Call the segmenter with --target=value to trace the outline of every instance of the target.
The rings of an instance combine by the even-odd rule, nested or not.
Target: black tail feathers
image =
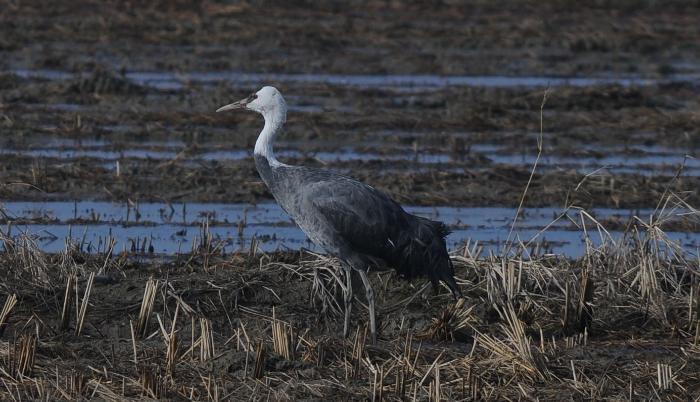
[[[450,232],[443,223],[423,218],[416,217],[411,229],[400,233],[396,242],[396,254],[393,262],[400,276],[408,279],[416,277],[429,277],[434,287],[442,280],[451,290],[455,298],[461,297],[461,293],[454,279],[454,269],[446,248],[445,238]]]

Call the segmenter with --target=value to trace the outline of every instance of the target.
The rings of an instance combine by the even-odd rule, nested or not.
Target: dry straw
[[[37,343],[37,337],[33,334],[24,334],[20,336],[19,341],[16,346],[15,353],[15,373],[20,377],[31,376],[33,372],[34,368]]]
[[[93,271],[89,276],[86,286],[83,298],[82,298],[78,312],[75,334],[80,337],[84,326],[87,310],[92,289],[95,277],[95,273]]]
[[[276,318],[275,308],[273,306],[272,313],[272,332],[273,350],[279,355],[288,360],[292,360],[294,356],[292,345],[293,341],[293,336],[291,327],[287,324],[281,321]]]
[[[74,289],[77,283],[77,276],[74,274],[69,274],[67,277],[62,310],[61,311],[61,323],[60,328],[63,330],[67,330],[70,322],[71,311],[72,307],[72,300],[74,292]]]
[[[2,336],[4,332],[7,325],[8,320],[13,309],[17,302],[17,295],[13,294],[7,297],[3,306],[2,311],[0,311],[0,336]]]
[[[147,335],[148,326],[153,309],[158,286],[160,282],[151,277],[147,281],[145,287],[137,323],[136,332],[139,336],[143,337]]]

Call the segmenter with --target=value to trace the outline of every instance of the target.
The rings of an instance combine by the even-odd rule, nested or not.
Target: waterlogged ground
[[[135,82],[120,73],[100,70],[80,78],[46,75],[41,78],[25,78],[9,72],[0,77],[4,84],[4,131],[0,151],[6,162],[0,172],[4,184],[0,191],[5,200],[71,200],[78,199],[162,201],[248,202],[271,199],[251,164],[250,151],[261,125],[260,117],[243,113],[213,114],[216,107],[249,93],[259,85],[240,85],[226,81],[191,82],[187,87],[163,90]],[[311,80],[277,84],[286,94],[291,107],[287,131],[277,147],[285,162],[322,166],[350,174],[369,182],[406,204],[513,207],[517,203],[537,155],[542,100],[546,88],[517,85],[495,88],[475,82],[464,86],[415,88],[411,82],[369,82],[377,88],[360,88]],[[695,81],[680,81],[675,84],[570,86],[551,86],[542,116],[542,153],[528,198],[530,206],[560,206],[568,200],[582,207],[650,207],[668,188],[695,201],[699,173]]]
[[[675,191],[697,206],[700,179],[698,117],[698,28],[689,22],[699,11],[680,2],[669,5],[608,4],[584,10],[553,3],[527,2],[514,6],[478,2],[466,8],[458,5],[429,6],[390,6],[375,2],[362,7],[318,5],[310,9],[270,4],[266,11],[247,5],[151,3],[150,7],[132,7],[119,2],[93,3],[87,1],[45,5],[15,4],[0,11],[2,40],[0,44],[0,96],[2,118],[0,196],[4,200],[73,200],[243,203],[268,201],[271,197],[258,178],[249,155],[262,123],[259,116],[243,113],[214,114],[215,109],[268,83],[282,90],[290,106],[289,120],[277,149],[286,162],[322,166],[357,176],[408,205],[512,208],[517,205],[537,155],[538,137],[542,136],[542,152],[525,205],[530,207],[647,208],[656,206],[665,191]],[[305,18],[313,18],[319,25],[302,23]]]
[[[23,202],[65,202],[45,208],[69,209],[77,200],[107,202],[93,209],[99,214],[111,205],[164,203],[156,208],[167,209],[174,203],[210,209],[213,216],[225,216],[228,208],[254,210],[272,200],[252,164],[251,149],[261,125],[260,116],[244,113],[214,114],[215,107],[245,95],[267,81],[285,91],[290,107],[288,129],[277,145],[279,157],[288,163],[325,167],[355,176],[390,194],[412,211],[422,211],[411,205],[451,209],[452,213],[431,216],[452,225],[451,249],[476,240],[488,251],[501,251],[523,191],[534,166],[534,175],[524,205],[529,208],[544,208],[544,217],[553,219],[567,207],[595,210],[620,209],[600,216],[624,216],[630,223],[637,210],[646,210],[644,220],[671,191],[693,206],[700,198],[695,190],[700,183],[697,124],[697,78],[692,74],[647,77],[625,74],[611,78],[504,77],[399,75],[258,74],[227,72],[119,72],[106,66],[89,72],[37,69],[9,69],[2,75],[5,134],[0,141],[2,199],[31,212],[35,205]],[[98,250],[110,234],[118,241],[118,249],[169,254],[191,250],[202,236],[195,227],[183,228],[173,222],[155,221],[137,225],[117,220],[109,224],[101,220],[72,222],[60,219],[56,222],[35,222],[29,226],[16,225],[12,233],[30,233],[47,252],[61,250],[67,237],[85,239],[87,250]],[[253,226],[239,227],[240,218],[219,221],[209,230],[232,251],[247,248],[253,238],[263,251],[310,247],[301,233],[280,213],[274,218],[255,221]],[[558,223],[539,233],[550,221],[522,222],[516,238],[544,253],[556,252],[575,257],[584,253],[584,233],[567,219],[565,230]],[[685,213],[688,224],[676,225],[669,235],[691,251],[696,248],[697,215]],[[480,225],[483,207],[492,212],[497,225]],[[616,239],[624,227],[608,227]],[[7,223],[25,218],[21,212]],[[538,141],[543,149],[538,159]]]
[[[0,328],[1,399],[100,398],[114,400],[139,397],[226,400],[245,398],[292,399],[421,399],[693,399],[699,388],[697,249],[700,245],[700,158],[700,9],[685,2],[598,2],[585,8],[568,1],[402,4],[398,2],[299,4],[295,2],[236,3],[152,1],[145,4],[87,0],[54,2],[4,2],[0,7],[0,219],[4,248],[0,256],[2,302],[17,294],[19,301]],[[359,290],[352,323],[358,335],[346,341],[340,337],[342,296],[329,262],[297,250],[314,248],[275,203],[254,169],[251,151],[263,121],[254,113],[213,113],[219,106],[244,97],[264,84],[279,87],[291,108],[277,151],[283,162],[334,169],[358,178],[391,195],[412,213],[444,221],[453,232],[447,238],[466,299],[462,310],[451,306],[446,291],[428,292],[424,281],[404,282],[387,273],[372,276],[380,303],[379,345],[362,347],[366,313]],[[86,327],[80,334],[76,310],[65,324],[59,315],[72,273],[79,275],[73,305],[86,299]],[[133,335],[150,276],[159,280],[148,333]],[[271,324],[280,319],[292,333],[294,356],[284,357],[273,346]],[[27,339],[38,344],[33,370],[15,363]],[[93,293],[82,297],[92,271],[97,272]],[[528,191],[516,224],[510,229],[527,183]]]
[[[66,238],[85,252],[106,252],[114,240],[117,246],[115,251],[139,255],[174,255],[195,252],[206,242],[214,242],[223,253],[250,252],[251,248],[266,252],[295,250],[302,248],[320,252],[274,202],[267,202],[254,205],[246,204],[159,203],[121,204],[82,201],[78,202],[9,202],[2,205],[6,235],[15,238],[27,234],[41,250],[54,253],[66,250]],[[602,208],[586,211],[575,209],[564,211],[553,208],[524,209],[511,234],[510,230],[515,210],[510,208],[488,207],[407,207],[407,212],[445,222],[452,231],[446,241],[450,249],[457,249],[469,243],[475,254],[501,254],[509,239],[516,242],[518,251],[524,244],[528,254],[562,254],[574,258],[585,253],[587,239],[594,248],[606,241],[620,242],[623,238],[623,231],[636,222],[635,216],[647,219],[660,215],[653,210],[633,210]],[[699,222],[688,217],[695,214],[687,210],[677,209],[664,212],[661,226],[670,240],[691,251],[700,246]]]

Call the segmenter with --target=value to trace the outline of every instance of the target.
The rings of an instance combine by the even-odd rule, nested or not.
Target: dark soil
[[[516,6],[479,1],[467,7],[455,5],[401,5],[372,2],[361,5],[309,5],[267,2],[265,6],[208,3],[196,6],[178,2],[155,2],[138,6],[120,2],[75,2],[10,4],[0,12],[0,68],[9,71],[0,76],[0,124],[4,148],[25,149],[64,139],[109,141],[102,149],[119,151],[164,141],[180,141],[177,157],[167,162],[120,157],[120,177],[115,177],[115,162],[95,158],[63,159],[6,156],[0,175],[2,200],[45,199],[163,200],[249,202],[270,198],[249,160],[198,162],[197,153],[204,150],[250,150],[262,123],[259,116],[244,113],[214,114],[216,108],[257,88],[193,82],[179,89],[162,90],[141,86],[124,78],[123,71],[218,71],[371,74],[451,74],[585,76],[636,75],[656,79],[698,71],[698,24],[700,9],[680,3],[652,5],[645,2],[601,3],[587,9],[568,2],[523,2]],[[452,155],[450,162],[417,166],[410,161],[330,162],[326,167],[340,169],[385,191],[404,203],[420,204],[516,206],[532,165],[499,166],[478,145],[494,145],[509,155],[535,155],[538,131],[543,128],[544,156],[599,157],[630,154],[638,146],[669,148],[677,158],[670,161],[677,168],[685,155],[696,155],[700,142],[697,80],[645,86],[550,87],[541,122],[540,113],[545,88],[449,88],[410,92],[304,83],[276,83],[292,106],[314,106],[309,111],[291,111],[281,149],[302,149],[310,158],[287,161],[314,165],[313,153],[348,148],[378,154],[406,153]],[[559,206],[570,201],[582,206],[640,207],[654,205],[665,189],[687,193],[688,201],[697,203],[698,174],[672,181],[676,168],[653,165],[647,172],[604,170],[587,177],[604,163],[578,171],[555,162],[537,169],[526,206]],[[16,69],[56,69],[81,74],[66,80],[22,78],[9,72]]]
[[[415,393],[425,400],[435,383],[433,362],[440,363],[440,394],[447,399],[483,398],[496,400],[526,395],[549,400],[569,399],[594,392],[597,398],[648,397],[656,392],[672,398],[689,398],[700,390],[697,337],[688,331],[687,301],[690,285],[675,281],[683,276],[681,271],[664,276],[673,289],[656,291],[654,301],[643,301],[630,277],[621,279],[614,294],[603,291],[608,275],[620,275],[634,263],[635,248],[625,250],[614,262],[603,256],[594,272],[586,259],[571,263],[555,259],[526,263],[522,276],[522,289],[506,301],[507,290],[488,284],[502,261],[456,260],[456,274],[465,294],[464,307],[456,307],[447,289],[432,290],[420,280],[405,283],[390,273],[373,276],[379,308],[379,342],[371,345],[365,334],[366,311],[359,281],[354,284],[357,291],[350,339],[342,338],[342,296],[338,285],[325,269],[335,265],[304,253],[282,253],[265,256],[233,255],[224,258],[204,252],[167,261],[136,261],[125,255],[110,259],[70,252],[54,256],[34,255],[33,263],[26,259],[32,248],[18,247],[2,255],[2,292],[18,299],[1,330],[0,373],[16,398],[37,397],[37,391],[61,400],[92,395],[111,400],[148,397],[172,400],[215,400],[212,394],[218,391],[220,400],[236,400],[252,395],[267,395],[272,399],[370,399],[381,395],[394,401]],[[514,351],[502,309],[510,305],[531,341],[532,360]],[[157,280],[149,321],[139,333],[138,323],[148,279]],[[81,334],[77,334],[77,312],[88,282],[88,273],[98,271],[92,287]],[[273,345],[272,323],[283,325],[291,345],[289,357]],[[70,274],[77,273],[77,289],[69,293],[67,321],[62,325],[66,283]],[[674,378],[669,388],[658,389],[658,365],[669,366]],[[581,312],[573,305],[566,307],[565,290],[553,282],[565,283],[572,301],[582,297],[591,305]],[[29,365],[21,366],[22,344],[28,340],[36,342]],[[591,293],[584,296],[580,287],[584,267],[591,275]],[[500,339],[500,349],[493,349],[483,340],[475,343],[476,336]],[[214,345],[211,356],[203,344],[204,336]],[[372,368],[384,366],[385,374],[376,378]],[[168,364],[168,344],[173,345],[173,364]],[[552,277],[552,285],[540,281]],[[205,325],[212,335],[203,335]]]
[[[633,77],[654,80],[644,85],[468,87],[420,88],[382,86],[366,87],[272,80],[292,107],[279,150],[298,151],[285,162],[334,168],[365,180],[405,204],[516,207],[533,168],[530,163],[496,163],[495,156],[534,157],[541,134],[544,158],[534,173],[524,206],[653,208],[672,191],[693,205],[700,205],[698,168],[680,169],[685,155],[697,157],[700,144],[700,7],[695,2],[599,1],[589,5],[571,1],[492,1],[421,3],[384,2],[214,2],[0,1],[0,200],[64,200],[257,202],[271,197],[254,170],[252,158],[203,160],[204,152],[251,150],[262,122],[258,115],[242,113],[214,114],[217,107],[248,95],[260,85],[189,80],[192,72],[367,74],[410,74],[560,77]],[[373,276],[381,309],[380,340],[375,346],[366,343],[364,297],[357,291],[350,338],[341,338],[342,317],[334,306],[341,296],[324,263],[307,254],[223,255],[207,250],[165,261],[136,260],[129,256],[86,256],[70,248],[61,255],[43,255],[29,242],[21,246],[6,238],[0,258],[0,302],[18,298],[0,326],[0,399],[203,400],[346,400],[393,399],[690,400],[700,393],[698,259],[674,254],[674,247],[629,235],[623,249],[603,247],[574,262],[555,256],[532,260],[456,257],[457,277],[466,296],[464,309],[454,307],[445,289],[421,291],[424,282],[402,283],[389,273]],[[637,157],[660,154],[671,155],[663,162],[625,170],[559,163],[557,158]],[[136,149],[175,152],[166,158],[31,155],[43,150],[125,152]],[[142,334],[134,334],[148,277],[159,280],[149,323]],[[128,78],[135,71],[176,73],[183,78],[172,87],[154,88]],[[368,161],[318,161],[317,154],[346,149],[384,157]],[[272,325],[280,320],[289,338],[293,355],[285,357],[273,348]],[[81,333],[76,335],[76,314],[91,272],[97,272]],[[78,287],[69,293],[70,318],[62,325],[65,289],[70,274],[77,274]],[[419,163],[406,156],[449,155],[446,161]],[[628,223],[618,220],[603,223],[623,229]],[[672,381],[663,384],[658,376],[669,371]],[[168,346],[176,353],[168,365]],[[694,221],[683,230],[698,230]]]

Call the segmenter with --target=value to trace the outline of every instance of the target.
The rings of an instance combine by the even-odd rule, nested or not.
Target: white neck
[[[281,131],[282,127],[286,120],[286,108],[281,105],[273,109],[262,112],[265,122],[264,126],[258,137],[255,145],[254,154],[262,156],[266,158],[271,166],[278,166],[283,165],[275,157],[273,149],[273,144],[277,134]]]

